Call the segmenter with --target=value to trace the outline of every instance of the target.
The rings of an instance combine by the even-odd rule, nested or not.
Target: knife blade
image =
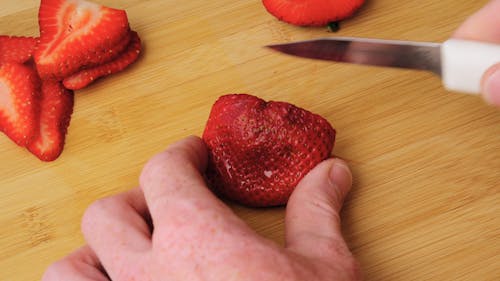
[[[324,38],[265,46],[285,54],[306,58],[338,62],[402,68],[429,71],[441,77],[444,85],[448,90],[476,94],[480,92],[482,76],[487,69],[500,61],[500,45],[474,41],[454,39],[450,39],[442,43],[405,41],[347,37]]]

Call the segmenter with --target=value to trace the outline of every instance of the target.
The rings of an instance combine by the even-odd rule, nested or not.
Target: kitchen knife
[[[346,37],[334,37],[266,46],[280,52],[296,56],[314,59],[389,67],[395,67],[430,71],[440,76],[446,89],[453,91],[475,94],[480,92],[481,79],[487,69],[500,61],[500,45],[482,42],[457,39],[450,39],[442,43],[418,42]]]

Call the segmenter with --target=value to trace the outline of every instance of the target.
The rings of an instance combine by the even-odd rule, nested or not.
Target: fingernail
[[[492,105],[500,106],[500,68],[495,71],[486,77],[486,78],[483,85],[483,90],[485,97],[486,102],[487,102]]]
[[[347,192],[350,188],[352,183],[352,177],[350,169],[346,162],[343,162],[345,161],[339,159],[335,159],[332,166],[330,170],[329,176],[332,183],[341,189]]]

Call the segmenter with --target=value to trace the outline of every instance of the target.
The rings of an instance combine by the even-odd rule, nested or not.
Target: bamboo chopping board
[[[270,100],[287,101],[322,115],[332,123],[338,133],[334,154],[349,160],[354,176],[354,185],[343,210],[343,230],[349,245],[360,262],[367,280],[500,280],[500,110],[487,106],[479,98],[444,91],[438,78],[427,73],[303,60],[277,54],[261,47],[267,44],[335,35],[442,42],[471,13],[488,1],[377,0],[367,2],[357,16],[342,23],[340,32],[329,34],[325,28],[299,28],[278,21],[266,12],[260,1],[235,1],[95,0],[99,3],[127,10],[132,28],[139,33],[144,43],[144,52],[138,62],[123,72],[100,81],[76,93],[76,102],[64,152],[56,162],[43,163],[1,135],[0,142],[0,281],[38,280],[48,265],[84,243],[79,230],[80,219],[86,207],[96,199],[135,187],[142,167],[149,158],[173,142],[188,135],[202,133],[211,105],[219,95],[230,93],[249,93]],[[38,36],[36,0],[2,0],[0,11],[0,34]],[[283,244],[284,208],[257,210],[234,206],[234,210],[258,232],[278,243]]]

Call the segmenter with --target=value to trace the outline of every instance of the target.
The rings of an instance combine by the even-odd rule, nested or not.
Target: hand
[[[207,160],[207,151],[202,141],[196,137],[190,137],[172,145],[164,152],[153,157],[146,165],[140,178],[140,187],[125,193],[99,200],[90,206],[83,217],[82,230],[88,245],[49,267],[44,276],[43,281],[137,280],[145,281],[184,280],[360,280],[360,271],[341,234],[339,213],[344,198],[351,186],[351,174],[345,163],[338,159],[330,159],[321,163],[303,178],[293,193],[286,208],[286,247],[282,248],[257,234],[251,229],[208,190],[202,176]]]
[[[487,5],[467,19],[456,31],[453,37],[464,39],[488,42],[500,44],[500,0],[492,0]],[[485,100],[489,103],[496,106],[500,106],[500,63],[490,68],[483,77],[482,84],[482,93]]]

